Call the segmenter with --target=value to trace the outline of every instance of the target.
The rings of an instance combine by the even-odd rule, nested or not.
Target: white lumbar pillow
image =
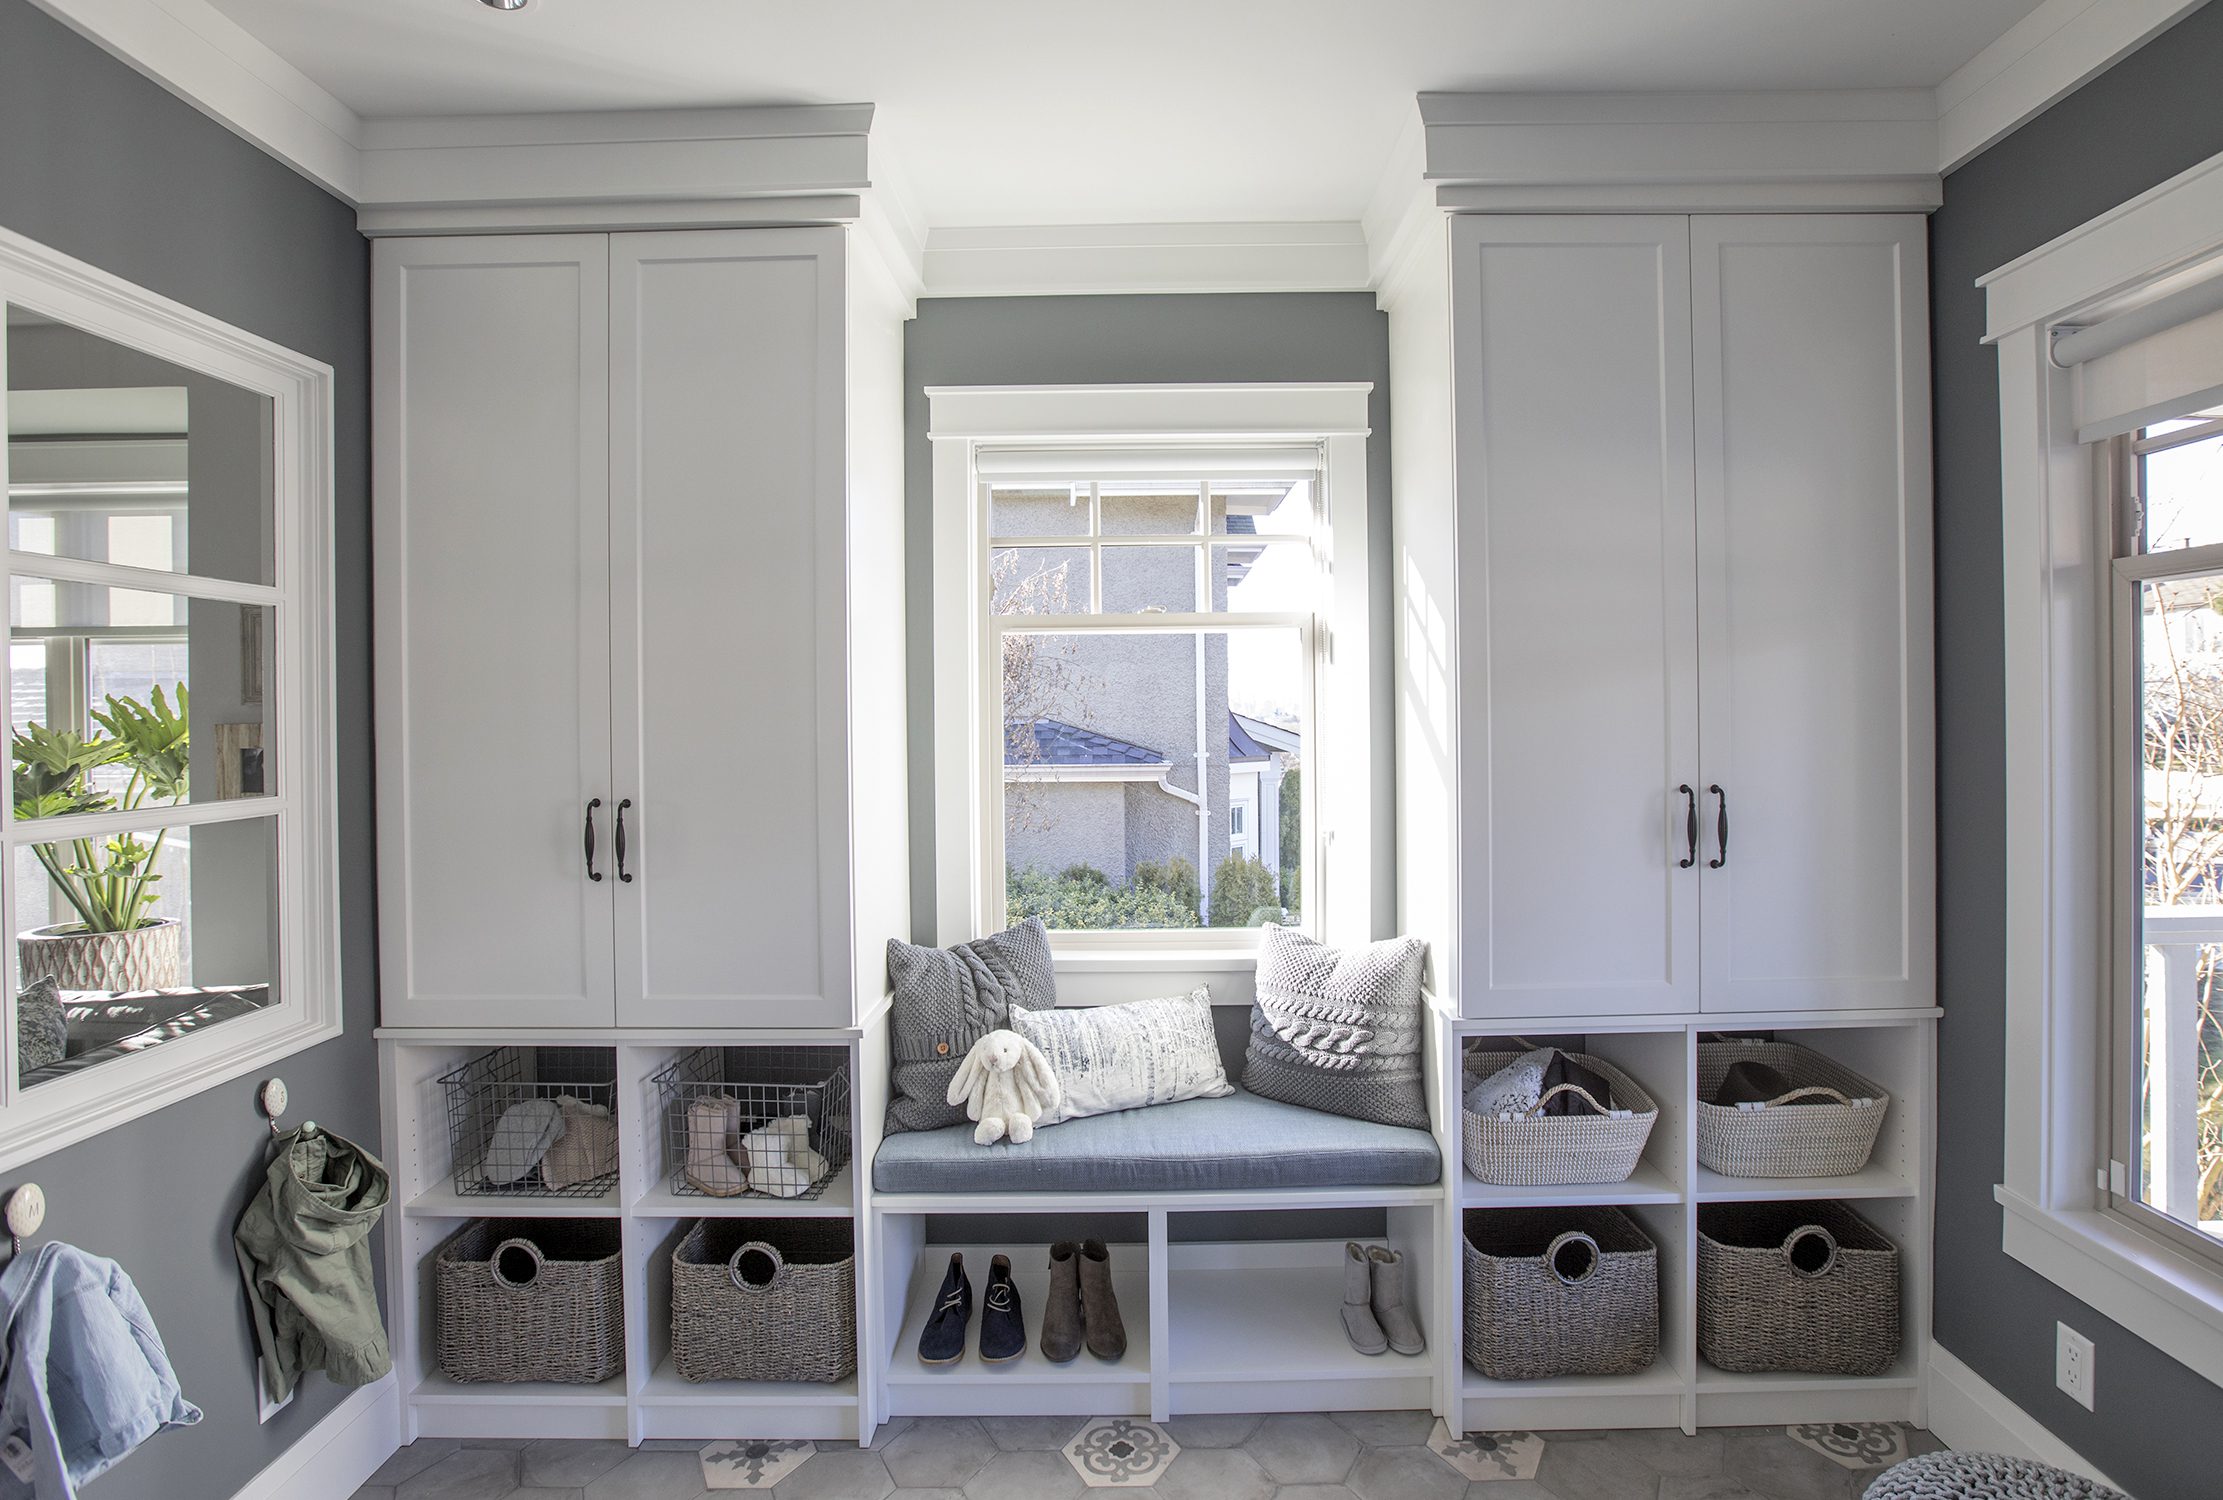
[[[1199,987],[1189,995],[1102,1006],[1012,1011],[1012,1028],[1040,1049],[1050,1064],[1063,1095],[1057,1112],[1039,1124],[1197,1098],[1226,1096],[1234,1092],[1226,1077],[1212,1020],[1208,987]]]

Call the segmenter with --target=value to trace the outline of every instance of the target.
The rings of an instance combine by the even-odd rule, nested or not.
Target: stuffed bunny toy
[[[1040,1049],[1011,1030],[994,1030],[973,1046],[948,1087],[947,1103],[966,1106],[968,1117],[978,1122],[974,1139],[985,1146],[1007,1136],[1014,1144],[1031,1140],[1036,1120],[1055,1114],[1062,1096],[1054,1074]]]

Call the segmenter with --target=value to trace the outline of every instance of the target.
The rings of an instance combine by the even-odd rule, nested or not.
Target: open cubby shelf
[[[810,1199],[716,1198],[673,1192],[657,1076],[703,1045],[748,1048],[748,1036],[647,1040],[637,1033],[554,1038],[550,1045],[602,1047],[612,1059],[620,1156],[617,1183],[590,1198],[457,1193],[440,1079],[505,1039],[382,1032],[388,1162],[401,1212],[388,1222],[395,1349],[411,1436],[607,1436],[631,1441],[752,1436],[852,1438],[895,1416],[984,1414],[1169,1415],[1210,1412],[1426,1407],[1460,1430],[1923,1419],[1929,1312],[1934,1015],[1624,1019],[1546,1033],[1546,1023],[1434,1019],[1431,1056],[1444,1180],[1434,1188],[1310,1189],[1284,1193],[874,1195],[869,1171],[886,1105],[885,1033],[777,1034],[767,1044],[821,1048],[845,1067],[852,1157]],[[1696,1353],[1696,1220],[1701,1204],[1841,1199],[1901,1247],[1903,1354],[1884,1376],[1728,1375]],[[1495,1382],[1463,1363],[1463,1216],[1469,1210],[1620,1206],[1660,1248],[1660,1358],[1636,1375]],[[432,1337],[429,1256],[462,1222],[479,1217],[618,1219],[624,1244],[627,1373],[598,1386],[462,1385],[439,1374]],[[856,1375],[832,1384],[682,1381],[670,1365],[671,1249],[695,1219],[844,1218],[854,1227],[860,1356]],[[1661,1112],[1636,1171],[1622,1183],[1527,1187],[1484,1184],[1463,1169],[1461,1046],[1519,1034],[1603,1056],[1656,1098]],[[1893,1103],[1869,1164],[1852,1176],[1821,1178],[1728,1178],[1697,1163],[1695,1098],[1699,1036],[1728,1028],[1771,1033],[1821,1050],[1890,1091]],[[1357,1354],[1341,1332],[1341,1239],[1322,1239],[1321,1213],[1365,1214],[1405,1255],[1429,1350],[1419,1356]],[[1129,1347],[1122,1360],[1050,1364],[1039,1355],[1048,1242],[1089,1233],[1110,1241]],[[964,1250],[977,1305],[963,1362],[930,1368],[916,1359],[917,1335],[951,1249]],[[1029,1328],[1027,1354],[1001,1367],[977,1361],[978,1299],[994,1253],[1010,1254]]]

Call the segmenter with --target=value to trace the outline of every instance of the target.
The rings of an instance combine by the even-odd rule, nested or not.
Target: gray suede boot
[[[1078,1252],[1081,1310],[1084,1323],[1086,1344],[1092,1355],[1108,1361],[1118,1361],[1127,1350],[1127,1339],[1112,1282],[1107,1248],[1103,1241],[1091,1239],[1082,1242]]]
[[[1378,1245],[1367,1252],[1372,1274],[1371,1310],[1383,1330],[1390,1348],[1401,1354],[1413,1355],[1425,1352],[1425,1340],[1418,1323],[1410,1310],[1406,1281],[1407,1260],[1400,1253]]]
[[[1045,1358],[1056,1363],[1069,1362],[1077,1356],[1083,1341],[1083,1317],[1080,1298],[1079,1268],[1075,1245],[1071,1242],[1057,1242],[1049,1248],[1049,1286],[1041,1325],[1040,1348]]]
[[[1345,1249],[1342,1319],[1349,1341],[1359,1353],[1376,1356],[1387,1351],[1389,1344],[1371,1307],[1372,1281],[1370,1264],[1366,1248],[1355,1242],[1347,1242]]]

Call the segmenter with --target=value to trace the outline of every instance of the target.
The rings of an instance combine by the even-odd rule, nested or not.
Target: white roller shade
[[[2223,401],[2223,275],[2217,275],[2090,326],[2057,334],[2054,351],[2055,362],[2076,369],[2078,439],[2086,443],[2133,431],[2152,422]]]
[[[977,477],[996,483],[1067,483],[1093,480],[1186,482],[1247,480],[1289,482],[1314,476],[1322,465],[1318,444],[1290,445],[1166,447],[983,447],[975,450],[974,461]]]

